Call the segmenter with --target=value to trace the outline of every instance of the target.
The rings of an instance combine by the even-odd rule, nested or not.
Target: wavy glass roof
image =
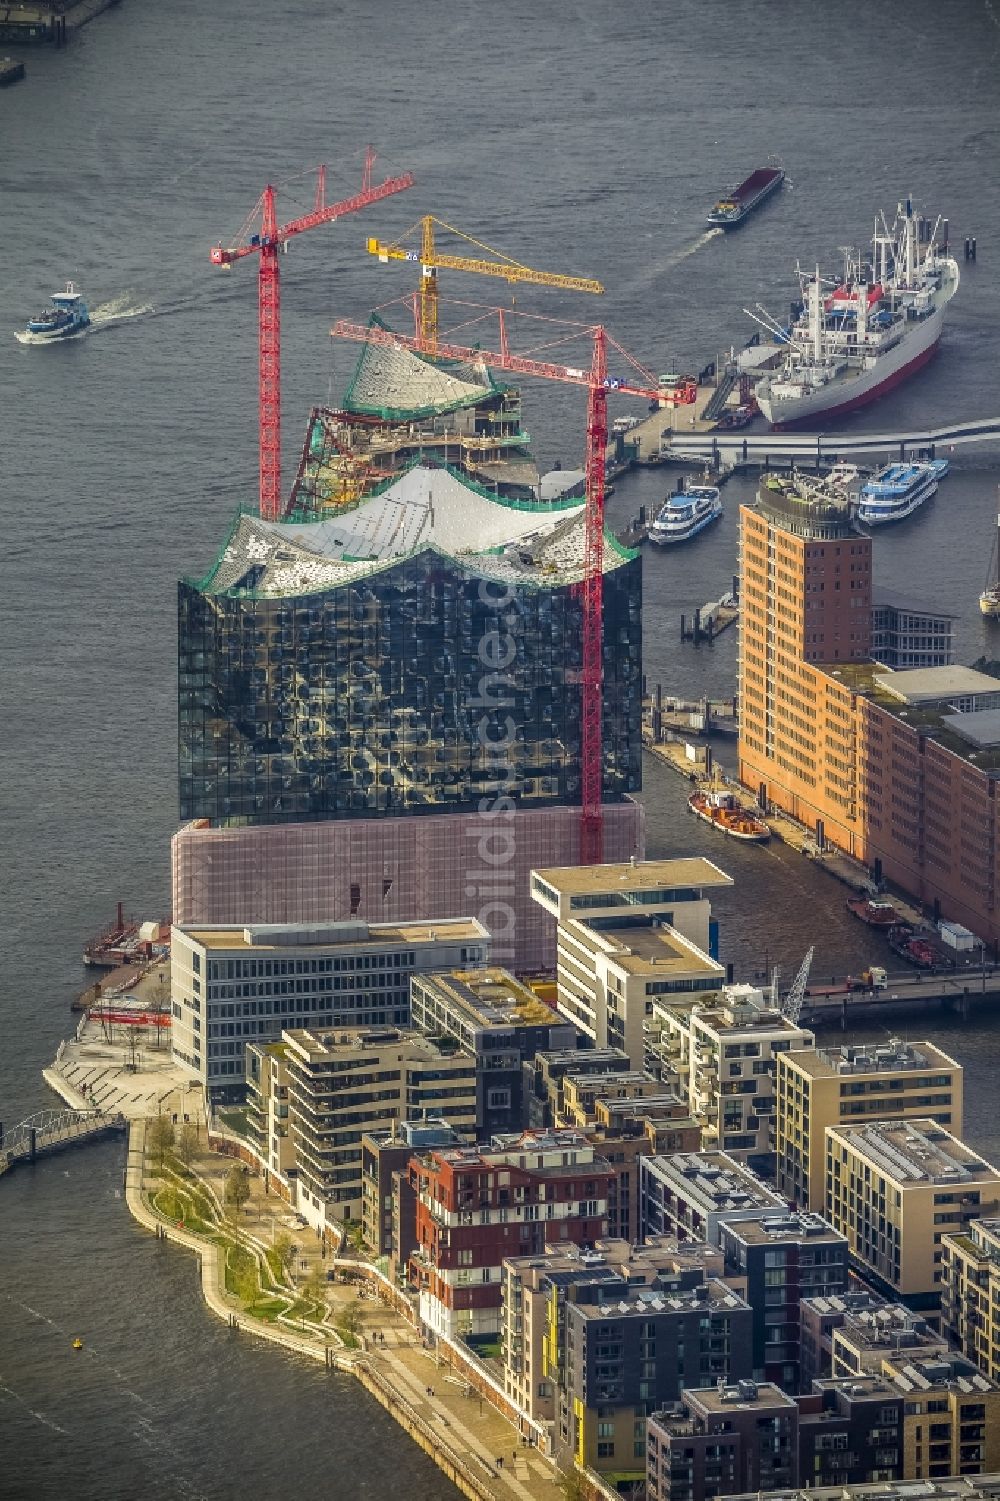
[[[451,362],[434,362],[402,347],[392,347],[370,344],[364,346],[344,401],[345,409],[355,413],[379,416],[388,420],[410,420],[442,413],[479,402],[503,389],[495,383],[486,368]],[[372,315],[368,326],[387,327],[376,315]]]
[[[578,499],[547,504],[498,499],[449,470],[415,465],[374,495],[332,518],[313,522],[269,522],[250,514],[241,514],[211,572],[197,585],[202,592],[281,597],[320,592],[387,567],[428,549],[458,561],[475,559],[470,571],[530,586],[557,588],[582,578],[584,558],[584,506]],[[606,534],[604,566],[606,573],[633,556]]]

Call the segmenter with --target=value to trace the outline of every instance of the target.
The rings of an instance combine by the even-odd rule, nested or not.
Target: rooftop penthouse
[[[483,969],[436,972],[420,977],[420,984],[411,991],[414,1024],[430,1031],[439,1027],[450,1032],[458,1032],[464,1045],[473,1051],[477,1032],[558,1025],[558,1015],[530,989],[507,971],[497,967]]]

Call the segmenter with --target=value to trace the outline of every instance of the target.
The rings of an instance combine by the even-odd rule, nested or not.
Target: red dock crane
[[[210,253],[211,263],[228,269],[236,261],[253,254],[259,255],[259,386],[260,514],[264,519],[279,520],[283,507],[281,482],[280,345],[280,282],[278,253],[294,235],[352,213],[412,186],[415,179],[408,173],[389,178],[373,187],[371,179],[375,154],[370,146],[366,152],[361,191],[332,205],[325,202],[326,166],[319,166],[313,211],[279,226],[276,221],[275,188],[268,184],[242,227],[234,247],[214,246]],[[259,230],[253,230],[259,216]]]
[[[606,479],[607,403],[609,390],[657,401],[661,395],[655,377],[609,336],[603,326],[564,325],[572,331],[539,347],[536,352],[585,336],[593,344],[589,370],[510,352],[507,327],[511,318],[554,324],[556,320],[489,307],[459,328],[483,322],[483,317],[495,315],[500,319],[497,351],[450,342],[447,337],[436,339],[435,353],[438,358],[486,365],[503,371],[570,383],[588,389],[584,576],[580,586],[583,622],[581,773],[582,815],[580,854],[582,864],[600,863],[603,857],[603,742],[602,727],[603,683],[603,540]],[[426,343],[420,331],[417,298],[412,301],[416,330],[412,337],[375,324],[365,326],[341,318],[331,331],[333,336],[426,354]],[[642,376],[642,384],[608,376],[607,364],[609,345]]]

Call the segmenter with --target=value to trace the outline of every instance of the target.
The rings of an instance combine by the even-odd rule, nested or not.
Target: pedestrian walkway
[[[559,1501],[562,1491],[558,1472],[537,1450],[523,1443],[515,1427],[422,1343],[419,1332],[368,1286],[324,1279],[322,1296],[331,1312],[328,1325],[344,1327],[346,1306],[353,1304],[358,1350],[347,1350],[333,1328],[310,1327],[298,1335],[287,1327],[254,1319],[224,1285],[224,1259],[215,1241],[155,1215],[148,1194],[160,1185],[143,1153],[144,1122],[132,1127],[125,1197],[138,1222],[197,1253],[202,1263],[202,1292],[211,1310],[240,1329],[284,1345],[288,1349],[351,1370],[382,1398],[387,1410],[408,1429],[423,1435],[426,1450],[444,1468],[454,1465],[480,1501]],[[290,1275],[300,1288],[317,1269],[325,1276],[337,1266],[314,1230],[303,1224],[282,1199],[266,1192],[259,1176],[249,1175],[251,1194],[239,1217],[247,1238],[267,1246],[283,1233],[291,1235],[296,1248]],[[234,1159],[208,1151],[206,1143],[191,1165],[206,1190],[222,1204]]]

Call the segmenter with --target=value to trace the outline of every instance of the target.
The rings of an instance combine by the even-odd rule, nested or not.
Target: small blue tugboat
[[[18,341],[27,344],[49,343],[77,335],[89,327],[90,319],[87,306],[71,280],[63,292],[53,294],[51,300],[52,306],[36,317],[29,320],[25,330],[16,334]]]

